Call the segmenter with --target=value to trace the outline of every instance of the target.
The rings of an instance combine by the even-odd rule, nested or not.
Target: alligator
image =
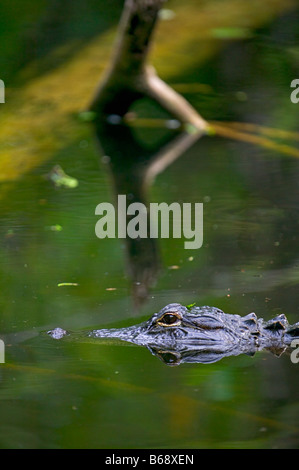
[[[213,363],[227,356],[234,356],[242,354],[254,355],[258,351],[265,349],[279,356],[291,346],[293,340],[299,340],[299,322],[291,325],[283,313],[268,321],[258,319],[255,313],[250,313],[243,317],[237,314],[227,314],[218,308],[209,306],[197,307],[193,305],[187,307],[177,303],[173,303],[166,306],[148,320],[142,323],[124,328],[98,329],[85,333],[88,338],[113,338],[147,347],[152,354],[158,357],[165,363],[169,365],[177,365],[183,362]],[[56,328],[47,333],[54,339],[59,339],[70,334],[62,328]]]

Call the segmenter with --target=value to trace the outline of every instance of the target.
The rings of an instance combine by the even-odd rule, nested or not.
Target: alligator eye
[[[181,318],[179,314],[175,313],[165,313],[161,318],[157,320],[157,323],[162,326],[176,326],[180,325],[181,321]]]

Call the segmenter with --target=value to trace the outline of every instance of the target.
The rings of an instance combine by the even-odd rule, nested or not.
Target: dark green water
[[[111,326],[121,326],[138,323],[170,302],[216,306],[229,313],[246,314],[253,311],[267,320],[283,311],[291,322],[299,321],[299,253],[298,249],[299,207],[299,160],[259,146],[213,136],[201,139],[155,179],[147,196],[149,202],[204,202],[204,244],[199,250],[185,250],[183,240],[173,239],[158,240],[157,246],[130,247],[138,255],[130,258],[123,242],[117,239],[98,240],[95,235],[95,206],[101,202],[114,202],[114,185],[104,153],[117,163],[116,175],[121,180],[128,170],[120,163],[124,154],[136,158],[136,142],[125,135],[121,142],[119,130],[112,126],[105,138],[103,155],[97,148],[92,128],[85,125],[82,137],[42,167],[26,175],[17,182],[2,184],[0,243],[0,336],[5,342],[5,364],[0,364],[0,448],[7,448],[281,448],[297,448],[299,444],[299,364],[293,364],[288,354],[277,357],[263,351],[253,357],[243,356],[227,358],[213,364],[183,364],[170,368],[142,347],[110,342],[53,341],[44,332],[57,326],[76,331]],[[199,71],[185,77],[185,81],[213,81],[216,95],[208,99],[192,95],[188,97],[208,118],[250,122],[297,132],[299,105],[290,103],[290,81],[298,75],[298,63],[288,58],[287,49],[297,35],[285,38],[292,18],[282,19],[251,41],[234,44]],[[41,177],[57,162],[79,182],[77,189],[56,188]],[[136,131],[137,142],[158,142],[164,131],[143,128]],[[146,296],[138,284],[132,285],[129,268],[136,273],[137,279],[151,279]],[[232,57],[243,58],[242,69],[251,70],[250,74],[236,73],[237,66],[229,68]],[[247,95],[247,101],[238,101],[232,92],[237,89]],[[160,270],[156,270],[155,260],[160,258]],[[73,283],[78,285],[57,286],[61,283]],[[274,64],[271,72],[266,64]]]

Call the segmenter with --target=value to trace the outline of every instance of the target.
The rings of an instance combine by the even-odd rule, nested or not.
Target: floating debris
[[[52,182],[53,182],[56,187],[61,187],[74,188],[78,186],[78,181],[77,179],[66,174],[60,165],[55,165],[52,169],[46,176],[46,178]]]
[[[237,91],[235,94],[236,99],[241,102],[245,102],[248,101],[248,94],[247,96],[246,92],[242,91]]]
[[[80,285],[78,283],[68,282],[64,282],[57,284],[58,287],[65,286],[76,286]]]
[[[97,116],[97,113],[92,111],[83,111],[79,113],[78,116],[79,121],[86,122],[91,122],[95,120]]]
[[[253,36],[253,34],[251,30],[247,28],[239,27],[223,27],[221,28],[214,28],[210,30],[211,34],[212,37],[223,40],[246,39],[247,39]]]
[[[196,134],[199,132],[199,129],[195,126],[193,124],[187,123],[184,127],[186,132],[191,135]]]
[[[167,120],[166,120],[165,124],[166,128],[171,129],[176,129],[180,128],[182,124],[181,123],[181,122],[175,119],[169,119]]]
[[[5,235],[6,240],[7,239],[11,238],[15,236],[15,233],[13,229],[8,229]]]
[[[63,230],[63,227],[61,225],[57,224],[53,225],[52,225],[46,228],[51,231],[59,232]]]
[[[161,8],[159,12],[159,19],[163,21],[167,21],[171,20],[176,17],[176,13],[172,10],[171,9]]]
[[[106,120],[107,120],[108,123],[113,125],[117,125],[121,123],[122,121],[122,116],[115,114],[110,114],[112,115],[108,115]]]
[[[187,307],[185,308],[190,309],[196,305],[196,302],[195,302],[193,303],[192,303],[188,305],[185,306]]]
[[[53,339],[60,339],[65,336],[69,334],[67,331],[59,327],[56,328],[47,332]]]

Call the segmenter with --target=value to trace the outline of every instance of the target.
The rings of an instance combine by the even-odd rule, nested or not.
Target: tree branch
[[[147,65],[148,55],[153,34],[157,21],[159,11],[165,0],[126,0],[122,16],[120,21],[117,41],[111,63],[90,106],[90,110],[100,114],[117,114],[122,116],[126,114],[133,102],[142,97],[147,96],[154,100],[174,117],[184,123],[190,123],[203,132],[208,128],[207,123],[187,101],[157,76],[153,69]]]

